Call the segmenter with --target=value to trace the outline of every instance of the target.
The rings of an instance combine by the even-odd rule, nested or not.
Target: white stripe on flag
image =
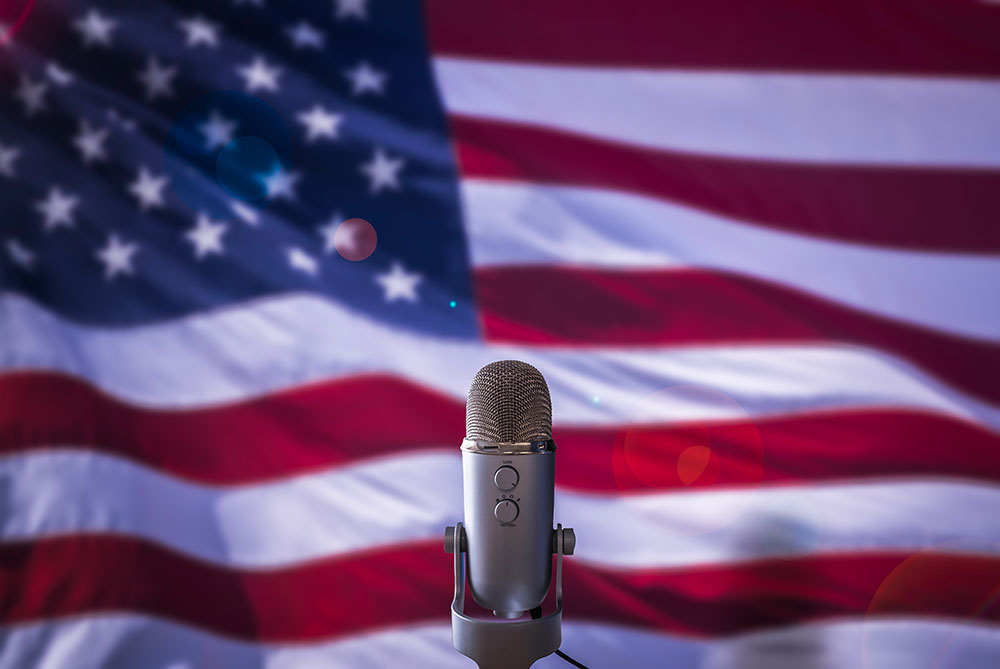
[[[57,450],[0,458],[0,479],[8,481],[2,531],[5,542],[92,532],[142,537],[204,560],[241,568],[281,567],[324,557],[419,540],[439,540],[445,527],[462,519],[461,463],[456,446],[447,450],[405,454],[264,484],[212,488],[179,480],[121,459],[85,451]],[[691,490],[621,495],[558,491],[555,521],[574,528],[581,539],[574,559],[625,568],[678,567],[826,553],[884,550],[907,551],[928,548],[1000,554],[1000,486],[943,480],[880,480],[697,491]]]
[[[587,188],[464,179],[462,189],[471,255],[476,266],[515,265],[579,265],[615,269],[655,269],[692,268],[723,271],[762,279],[817,295],[857,309],[946,332],[1000,342],[1000,310],[997,306],[996,286],[1000,285],[1000,257],[960,255],[884,249],[815,238],[746,225],[702,211],[635,194]]]
[[[710,71],[651,70],[505,63],[482,60],[441,57],[433,59],[436,78],[448,113],[543,126],[646,147],[766,160],[832,163],[991,167],[1000,166],[1000,133],[996,133],[996,118],[1000,117],[1000,81],[980,79]]]
[[[464,403],[469,382],[482,365],[498,359],[522,359],[543,370],[552,394],[555,420],[562,424],[614,425],[642,410],[647,420],[716,420],[843,408],[906,408],[950,414],[1000,430],[1000,410],[948,387],[905,362],[879,352],[844,346],[758,346],[607,349],[599,347],[540,348],[494,345],[425,336],[375,323],[329,300],[310,295],[286,295],[147,326],[124,329],[86,327],[63,320],[19,295],[0,296],[0,325],[5,345],[0,354],[0,371],[45,370],[83,377],[104,391],[132,403],[166,409],[197,408],[238,401],[297,386],[360,374],[387,373],[438,391]],[[711,387],[729,396],[742,410],[729,403],[703,404],[661,390],[685,383]]]

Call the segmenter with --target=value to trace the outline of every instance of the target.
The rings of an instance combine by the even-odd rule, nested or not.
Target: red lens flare
[[[373,226],[366,220],[359,218],[351,218],[346,220],[337,227],[334,233],[334,245],[338,253],[347,260],[354,261],[362,261],[371,256],[377,245],[377,234]]]
[[[979,657],[982,651],[980,647],[981,631],[987,625],[996,625],[1000,618],[1000,545],[984,546],[953,543],[934,546],[920,551],[901,561],[879,585],[869,604],[864,645],[864,667],[883,666],[875,657],[879,650],[874,640],[874,628],[876,624],[899,618],[948,621],[953,622],[952,631],[935,639],[925,651],[931,660],[928,666],[943,669],[971,666],[970,659]]]
[[[680,385],[663,389],[643,399],[618,434],[612,456],[612,468],[617,487],[627,500],[634,498],[637,513],[644,514],[647,507],[638,500],[648,494],[722,489],[751,491],[759,485],[763,475],[763,445],[757,428],[750,416],[734,399],[716,389],[693,385]],[[752,503],[753,494],[734,495],[733,502],[703,522],[671,525],[673,529],[683,526],[686,533],[711,532],[731,524],[746,513]]]

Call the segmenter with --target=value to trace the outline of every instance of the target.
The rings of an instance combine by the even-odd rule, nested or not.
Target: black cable
[[[557,649],[554,653],[571,664],[582,669],[588,669],[586,666],[567,655],[560,650]]]
[[[563,652],[557,649],[555,654],[576,667],[583,669],[588,669],[585,665],[574,659]],[[541,618],[542,614],[541,605],[529,611],[532,619],[536,619]]]

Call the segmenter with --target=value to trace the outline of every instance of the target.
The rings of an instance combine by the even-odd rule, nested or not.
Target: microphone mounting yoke
[[[464,527],[460,522],[445,529],[444,546],[446,552],[454,555],[455,588],[451,615],[454,646],[463,654],[474,660],[481,669],[529,669],[535,661],[558,650],[561,644],[561,618],[563,607],[562,580],[563,555],[573,555],[576,540],[574,531],[559,524],[552,532],[552,551],[556,556],[556,609],[548,615],[536,619],[511,621],[476,619],[464,614],[466,575],[466,559],[468,548]]]

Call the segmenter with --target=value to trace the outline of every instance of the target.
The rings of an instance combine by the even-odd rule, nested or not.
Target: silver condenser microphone
[[[525,362],[506,360],[485,365],[474,377],[468,395],[465,438],[462,444],[464,507],[464,524],[446,529],[445,549],[455,554],[456,589],[452,615],[454,644],[460,651],[477,661],[480,667],[528,667],[536,659],[554,652],[560,645],[562,555],[572,555],[575,539],[572,529],[553,528],[555,444],[552,438],[552,409],[548,387],[540,371]],[[472,619],[463,613],[466,570],[469,588],[475,601],[495,614],[495,620]],[[544,617],[539,610],[552,581],[552,553],[557,555],[557,611]],[[531,620],[517,620],[529,611]]]
[[[555,460],[555,445],[552,439],[551,401],[546,381],[535,367],[519,361],[505,360],[486,365],[474,377],[468,395],[465,439],[462,446],[465,529],[469,547],[468,581],[474,600],[501,618],[517,618],[542,603],[549,587],[551,569]]]

